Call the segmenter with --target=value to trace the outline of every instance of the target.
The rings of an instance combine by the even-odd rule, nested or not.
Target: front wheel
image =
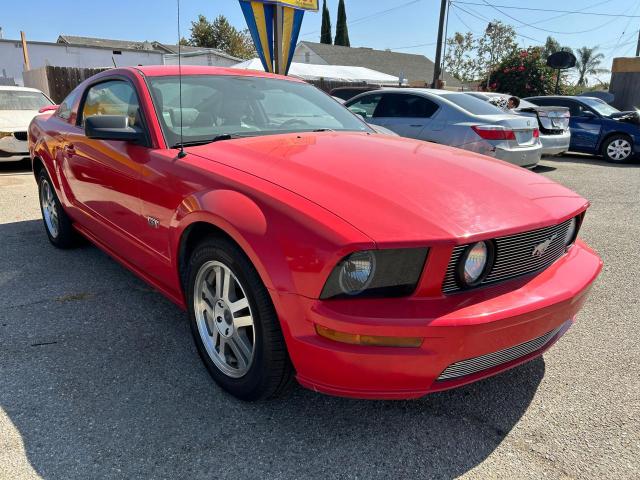
[[[239,248],[228,240],[221,238],[210,238],[197,245],[190,259],[187,277],[187,292],[191,330],[199,353],[213,379],[224,389],[240,399],[251,401],[278,396],[286,391],[292,380],[293,369],[289,359],[277,316],[269,295],[254,267]]]
[[[57,196],[51,180],[44,169],[38,174],[39,199],[40,207],[46,232],[51,243],[58,248],[66,249],[76,246],[78,242],[78,235],[72,227],[72,223],[63,208]]]
[[[603,146],[603,156],[608,162],[617,163],[622,163],[627,162],[631,158],[633,151],[632,141],[625,135],[614,135],[606,140]]]

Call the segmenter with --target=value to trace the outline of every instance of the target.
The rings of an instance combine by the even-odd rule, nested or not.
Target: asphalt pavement
[[[640,164],[613,166],[589,157],[567,156],[544,160],[537,171],[576,190],[592,202],[580,235],[604,258],[605,268],[576,324],[544,357],[477,384],[411,401],[362,401],[328,397],[296,387],[287,399],[251,404],[238,401],[218,389],[197,357],[184,312],[90,244],[71,251],[58,251],[48,243],[40,218],[35,183],[26,164],[0,164],[0,479],[33,479],[163,478],[298,479],[546,478],[640,479],[640,290],[637,279],[640,263]]]

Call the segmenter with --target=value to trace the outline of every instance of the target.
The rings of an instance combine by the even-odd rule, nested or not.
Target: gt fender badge
[[[539,244],[535,246],[532,253],[532,257],[538,258],[542,257],[551,244],[555,238],[557,238],[558,234],[554,234],[552,237]]]
[[[153,228],[158,228],[160,223],[158,219],[154,218],[155,217],[148,216],[147,219],[149,226],[151,226]]]

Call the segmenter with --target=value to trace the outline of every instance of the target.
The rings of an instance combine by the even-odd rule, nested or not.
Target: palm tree
[[[576,50],[576,63],[575,67],[578,72],[579,77],[576,86],[586,86],[588,83],[588,76],[595,75],[606,72],[608,71],[600,67],[605,57],[603,53],[597,52],[598,46],[590,48],[585,46]]]

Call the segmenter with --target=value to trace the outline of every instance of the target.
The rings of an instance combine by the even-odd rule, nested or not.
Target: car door
[[[376,124],[379,124],[393,131],[399,135],[410,138],[421,139],[433,116],[438,109],[438,105],[432,101],[419,95],[399,93],[388,93],[384,94],[373,115]]]
[[[124,78],[111,78],[99,82],[87,88],[79,105],[76,123],[67,134],[63,146],[63,168],[71,202],[85,214],[86,220],[82,224],[117,253],[128,258],[132,246],[139,246],[139,233],[143,225],[139,195],[139,180],[150,149],[146,146],[123,141],[99,140],[86,138],[83,121],[91,115],[126,115],[129,119],[129,125],[144,125],[137,94],[133,85]]]
[[[599,115],[587,106],[576,100],[566,99],[564,105],[558,105],[569,107],[571,116],[569,124],[571,133],[571,137],[570,150],[579,151],[590,153],[597,153],[597,149],[602,129],[602,120]]]

